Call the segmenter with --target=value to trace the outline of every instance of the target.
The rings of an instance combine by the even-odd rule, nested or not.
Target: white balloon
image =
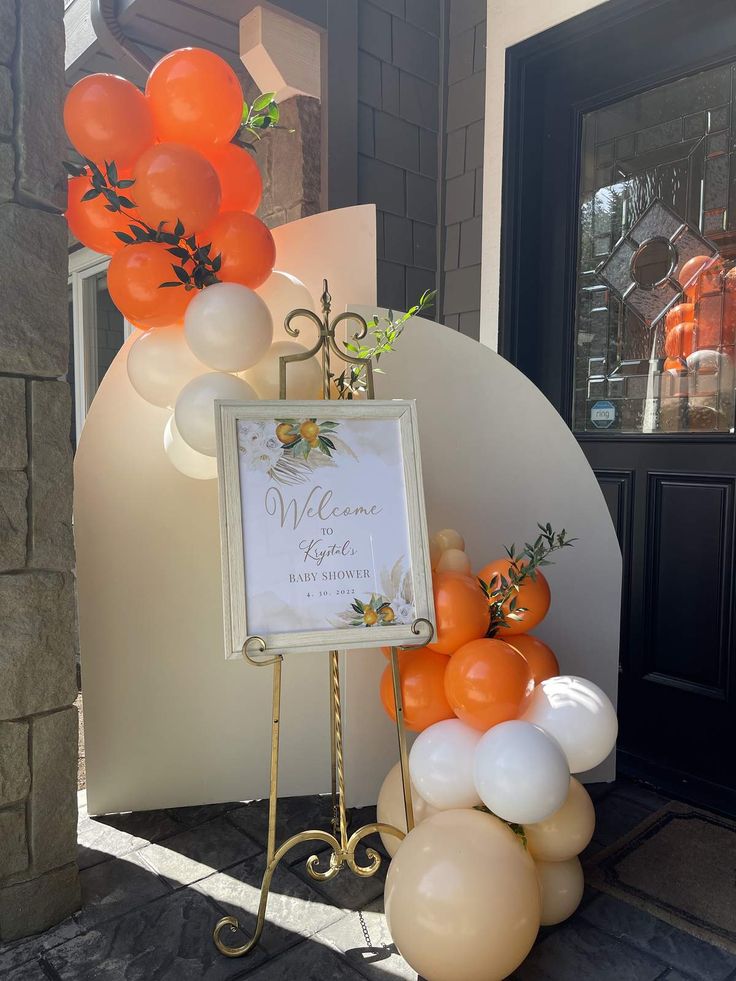
[[[217,463],[216,458],[202,454],[190,447],[182,438],[176,426],[174,415],[172,414],[165,427],[163,440],[164,448],[167,457],[174,467],[187,477],[204,480],[217,478]]]
[[[541,925],[549,926],[558,924],[572,916],[582,900],[584,888],[584,875],[579,858],[575,857],[561,862],[536,861],[536,869],[540,888],[542,904],[541,915]]]
[[[539,726],[556,739],[567,757],[571,774],[583,772],[596,766],[606,759],[615,746],[618,730],[616,713],[607,695],[595,684],[582,678],[573,676],[557,676],[546,680],[536,687],[530,697],[522,719]]]
[[[224,282],[214,284],[201,290],[188,305],[184,319],[184,330],[187,342],[197,358],[212,369],[228,372],[243,371],[253,366],[266,354],[273,340],[273,322],[267,306],[258,294],[241,284]]]
[[[407,828],[400,761],[390,770],[383,783],[377,800],[377,822],[391,825],[405,832]],[[423,799],[411,785],[414,822],[415,826],[439,811]],[[393,835],[380,833],[381,840],[389,855],[392,859],[403,840]]]
[[[210,372],[193,379],[181,391],[175,405],[175,418],[177,427],[182,438],[191,447],[199,452],[212,457],[216,456],[215,413],[215,399],[230,399],[242,401],[256,400],[257,396],[253,389],[244,380],[233,375],[219,372]]]
[[[456,718],[435,723],[420,733],[411,748],[409,762],[411,780],[418,793],[430,804],[439,810],[470,808],[481,803],[473,778],[474,753],[482,734]]]
[[[259,363],[244,374],[245,379],[256,391],[260,399],[279,399],[279,359],[283,356],[303,353],[308,349],[293,341],[278,341],[273,344]],[[318,399],[322,397],[322,368],[316,358],[312,357],[305,361],[288,363],[287,368],[287,395],[290,400],[307,399]]]
[[[475,787],[484,804],[495,814],[506,821],[522,824],[539,822],[550,816],[562,806],[568,794],[570,778],[566,759],[559,744],[539,727],[524,721],[513,720],[498,724],[487,731],[480,740],[475,753],[474,770]]]
[[[285,271],[274,270],[267,280],[258,288],[257,293],[265,302],[272,316],[275,340],[292,339],[285,329],[284,322],[287,314],[298,308],[308,309],[315,313],[315,305],[312,297],[306,286],[296,277]],[[304,330],[309,336],[310,325],[304,321],[296,320],[292,326],[300,331]]]
[[[182,329],[178,325],[135,332],[139,335],[128,350],[127,371],[132,386],[143,399],[152,404],[163,407],[172,407],[182,387],[193,378],[208,371],[208,367],[196,358],[187,343]]]

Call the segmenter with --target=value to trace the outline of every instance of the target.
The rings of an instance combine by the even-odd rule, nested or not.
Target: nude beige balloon
[[[548,926],[559,924],[570,917],[578,907],[582,898],[584,889],[584,876],[580,860],[576,857],[563,862],[536,862],[542,900],[541,925]]]
[[[537,823],[524,825],[529,852],[535,860],[554,862],[566,861],[580,854],[587,846],[592,838],[595,826],[595,815],[594,806],[588,793],[577,779],[571,777],[567,799],[563,805],[547,819]]]
[[[460,549],[454,548],[449,548],[442,552],[437,561],[436,568],[437,572],[454,572],[466,575],[471,575],[472,571],[470,559],[465,552]]]
[[[540,924],[540,892],[534,863],[515,834],[503,822],[488,814],[471,809],[443,811],[420,823],[401,844],[389,868],[384,893],[387,921],[394,942],[411,967],[427,981],[502,981],[523,962],[532,946]]]
[[[378,796],[377,809],[377,822],[393,825],[406,833],[406,819],[400,763],[397,763],[389,772],[384,781]],[[412,797],[414,820],[415,826],[434,814],[438,813],[437,809],[423,799],[412,785]],[[402,840],[395,836],[381,833],[381,840],[388,854],[393,858]]]

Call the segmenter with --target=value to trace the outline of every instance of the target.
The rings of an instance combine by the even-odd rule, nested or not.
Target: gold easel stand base
[[[405,832],[394,826],[375,822],[361,827],[348,836],[344,778],[341,709],[341,695],[338,651],[331,651],[329,655],[331,687],[331,737],[333,818],[332,833],[322,830],[307,830],[292,836],[276,850],[276,820],[277,814],[282,655],[255,658],[249,651],[249,646],[264,654],[266,645],[260,637],[249,637],[244,646],[243,654],[250,663],[259,666],[273,665],[273,701],[269,815],[266,870],[263,877],[255,932],[247,943],[236,947],[229,946],[223,939],[223,930],[234,932],[241,927],[236,917],[226,916],[218,921],[213,932],[214,944],[223,955],[234,958],[245,955],[257,945],[265,925],[267,904],[273,874],[282,858],[296,845],[308,841],[321,841],[330,846],[332,851],[327,869],[319,869],[320,856],[314,854],[306,860],[307,873],[315,880],[323,881],[332,879],[347,865],[350,871],[361,877],[370,877],[380,869],[381,855],[373,848],[366,848],[367,866],[358,865],[355,855],[356,847],[363,838],[373,833],[389,834],[403,840]],[[414,824],[398,657],[398,648],[392,647],[390,655],[407,829],[411,830]],[[420,636],[420,623],[429,628],[430,636],[420,642],[425,645],[431,641],[435,629],[430,622],[419,618],[412,626],[413,634]]]

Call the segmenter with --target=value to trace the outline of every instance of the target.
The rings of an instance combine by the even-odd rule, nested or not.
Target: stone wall
[[[423,291],[436,287],[437,252],[439,87],[441,50],[441,0],[358,0],[358,149],[358,202],[375,202],[378,214],[378,304],[402,311],[417,300]]]
[[[257,143],[255,156],[263,181],[263,197],[257,214],[270,228],[321,212],[321,108],[319,99],[306,96],[297,96],[280,103],[280,129],[269,132]]]
[[[448,31],[447,92],[445,166],[444,247],[444,271],[442,295],[443,322],[474,338],[479,339],[480,309],[481,230],[485,91],[486,0],[450,0]]]
[[[7,941],[47,928],[76,909],[80,900],[76,861],[76,769],[77,743],[74,592],[72,572],[74,557],[71,521],[72,488],[69,387],[65,381],[69,344],[66,300],[67,242],[65,221],[58,212],[65,204],[65,177],[61,163],[64,141],[61,118],[64,89],[63,0],[0,0],[0,227],[4,264],[0,299],[0,940]]]

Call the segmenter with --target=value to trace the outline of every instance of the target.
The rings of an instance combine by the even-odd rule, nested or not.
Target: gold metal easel
[[[258,667],[273,666],[272,714],[269,809],[266,863],[261,889],[255,932],[247,943],[236,947],[229,946],[221,936],[227,926],[234,932],[240,927],[237,917],[225,916],[218,921],[213,932],[214,943],[221,953],[232,958],[245,955],[257,945],[265,925],[267,903],[273,874],[282,858],[296,845],[308,841],[320,841],[330,846],[329,865],[323,869],[319,868],[320,856],[314,853],[306,861],[307,872],[313,879],[322,881],[334,878],[346,865],[356,875],[369,878],[380,869],[381,856],[374,848],[366,848],[367,865],[359,865],[355,855],[356,847],[363,838],[374,833],[388,834],[403,839],[406,833],[396,826],[376,822],[365,825],[348,835],[345,793],[339,651],[329,651],[330,689],[332,797],[333,805],[332,832],[317,829],[303,831],[290,837],[277,848],[276,842],[282,666],[283,653],[270,654],[262,637],[252,636],[246,639],[242,653],[249,663]],[[322,320],[312,311],[300,308],[291,312],[285,319],[285,327],[290,336],[299,336],[299,330],[291,326],[294,320],[306,316],[319,330],[318,342],[309,351],[280,358],[280,399],[286,399],[288,363],[306,360],[321,353],[323,382],[323,399],[330,400],[331,391],[330,357],[333,353],[344,362],[361,366],[366,372],[366,392],[369,399],[374,398],[372,365],[370,361],[351,357],[339,348],[335,335],[336,326],[345,321],[357,321],[360,326],[353,339],[360,340],[367,334],[367,324],[359,314],[343,313],[330,320],[331,300],[325,279],[322,299]],[[407,831],[414,827],[414,820],[397,647],[391,647],[390,659]],[[422,645],[429,643],[434,635],[434,626],[428,619],[417,618],[410,629]]]

